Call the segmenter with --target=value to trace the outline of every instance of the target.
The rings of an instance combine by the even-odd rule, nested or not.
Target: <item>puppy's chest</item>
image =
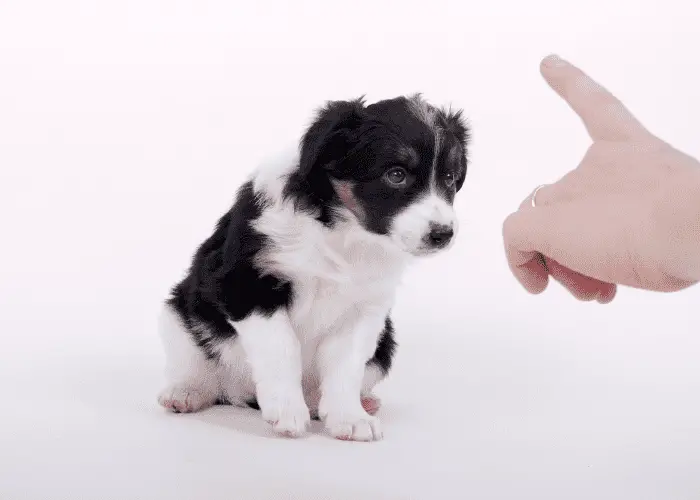
[[[375,304],[380,304],[388,300],[389,293],[369,290],[350,284],[340,284],[320,279],[315,279],[302,282],[294,283],[294,297],[290,311],[290,316],[295,327],[306,337],[314,337],[335,331],[363,314]]]
[[[272,244],[260,257],[259,262],[264,268],[286,278],[292,284],[293,296],[289,311],[292,322],[298,333],[308,340],[343,328],[368,312],[389,309],[405,265],[405,259],[385,245],[375,236],[368,234],[356,224],[340,223],[329,229],[311,218],[303,216],[284,205],[279,211],[272,210],[264,214],[257,226],[269,237]]]
[[[350,251],[346,255],[341,255],[343,264],[339,265],[336,258],[334,273],[303,274],[296,276],[293,282],[294,295],[290,311],[291,319],[297,330],[303,337],[309,339],[332,333],[344,328],[350,328],[361,317],[368,314],[387,313],[393,302],[400,275],[396,266],[367,255],[363,257]],[[331,263],[327,263],[329,269],[334,267]]]

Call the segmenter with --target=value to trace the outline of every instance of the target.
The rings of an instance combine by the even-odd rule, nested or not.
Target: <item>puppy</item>
[[[218,402],[257,408],[278,434],[293,437],[303,434],[312,416],[321,419],[330,435],[338,439],[362,441],[380,440],[383,434],[375,414],[380,404],[371,391],[390,372],[396,344],[390,315],[400,277],[411,258],[434,254],[448,248],[458,228],[452,204],[466,177],[469,128],[459,112],[434,108],[419,96],[393,98],[368,105],[362,100],[330,102],[322,108],[292,154],[259,169],[239,188],[231,209],[221,217],[211,236],[201,244],[184,279],[174,287],[161,315],[160,329],[166,352],[168,385],[158,397],[161,405],[175,412],[195,412]]]

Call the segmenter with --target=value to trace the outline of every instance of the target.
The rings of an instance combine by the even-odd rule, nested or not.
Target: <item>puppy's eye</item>
[[[406,170],[400,167],[396,167],[391,169],[386,172],[384,176],[388,183],[393,186],[398,187],[402,186],[406,184],[407,178],[407,174]]]
[[[453,172],[447,172],[445,175],[445,182],[448,187],[451,187],[455,182],[455,176]]]

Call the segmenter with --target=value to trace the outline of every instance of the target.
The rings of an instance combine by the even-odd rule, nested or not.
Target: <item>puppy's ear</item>
[[[462,151],[461,167],[456,180],[456,190],[459,191],[463,186],[466,176],[468,164],[468,154],[471,138],[471,131],[469,125],[463,117],[463,110],[452,111],[451,109],[445,112],[445,120],[447,129],[453,133],[460,143]]]
[[[318,168],[331,169],[334,162],[338,161],[346,155],[350,145],[352,132],[360,127],[366,116],[364,97],[349,101],[332,101],[327,103],[325,107],[318,111],[316,118],[301,140],[300,147],[300,156],[299,175],[306,176]]]

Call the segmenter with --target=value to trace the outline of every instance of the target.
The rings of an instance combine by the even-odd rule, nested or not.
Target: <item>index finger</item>
[[[560,97],[566,101],[573,110],[582,120],[589,134],[593,140],[602,140],[615,141],[635,139],[649,139],[654,137],[614,95],[577,67],[555,55],[551,55],[542,60],[540,67],[542,75],[550,86]]]

